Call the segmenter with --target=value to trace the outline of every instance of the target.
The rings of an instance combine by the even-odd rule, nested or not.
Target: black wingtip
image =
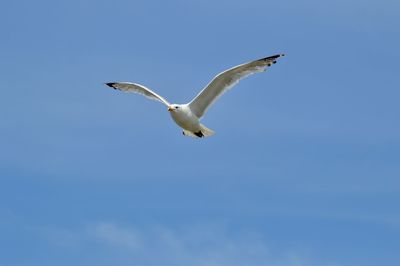
[[[285,56],[285,54],[277,54],[272,56],[266,57],[260,60],[273,60],[278,58],[281,57]]]
[[[104,84],[110,87],[115,89],[114,84],[116,83],[111,82],[110,83],[106,83]]]

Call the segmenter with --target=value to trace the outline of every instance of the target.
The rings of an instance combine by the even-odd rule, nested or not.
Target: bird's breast
[[[193,131],[197,131],[199,128],[200,123],[199,122],[198,118],[187,108],[182,108],[181,110],[177,110],[173,112],[171,112],[171,115],[174,121],[181,127],[188,130]]]

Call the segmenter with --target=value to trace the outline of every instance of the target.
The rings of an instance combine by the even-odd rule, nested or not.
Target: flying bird
[[[114,82],[104,83],[108,86],[117,90],[141,94],[153,100],[159,101],[167,106],[171,116],[175,123],[183,129],[183,135],[188,136],[201,138],[210,136],[214,134],[214,131],[204,126],[200,121],[210,106],[224,93],[235,85],[242,79],[252,74],[265,71],[269,67],[276,63],[277,58],[285,56],[283,54],[279,54],[267,57],[239,65],[224,71],[215,76],[211,81],[191,102],[184,104],[171,104],[164,98],[148,88],[140,84],[128,82]]]

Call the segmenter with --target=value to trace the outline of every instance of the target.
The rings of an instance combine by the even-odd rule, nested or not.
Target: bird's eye
[[[176,109],[179,109],[178,105],[177,107],[176,105]]]

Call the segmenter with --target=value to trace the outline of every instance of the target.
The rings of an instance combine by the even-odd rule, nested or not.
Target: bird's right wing
[[[158,101],[170,107],[170,103],[162,97],[146,87],[142,85],[134,83],[126,82],[111,82],[109,83],[105,83],[105,86],[106,85],[117,90],[123,91],[126,92],[131,92],[143,95],[148,98],[154,100]]]
[[[217,75],[189,104],[190,109],[195,113],[198,118],[201,118],[210,106],[225,92],[231,88],[235,85],[242,79],[252,74],[265,71],[267,67],[268,67],[276,63],[277,58],[284,56],[284,54],[279,54],[267,57],[257,60],[240,65],[227,70]]]

